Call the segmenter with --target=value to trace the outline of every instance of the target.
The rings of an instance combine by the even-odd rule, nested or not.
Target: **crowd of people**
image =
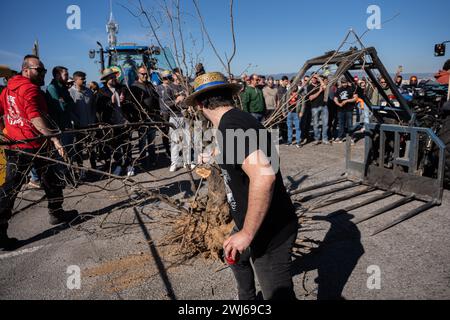
[[[264,130],[263,122],[287,126],[286,143],[300,147],[309,141],[319,144],[339,143],[356,130],[353,121],[365,123],[370,121],[370,110],[364,105],[368,98],[375,105],[383,103],[383,98],[391,99],[387,79],[379,79],[383,92],[377,92],[367,79],[349,79],[342,77],[337,84],[331,85],[327,77],[316,73],[303,78],[299,84],[285,76],[279,81],[254,74],[242,79],[242,86],[218,72],[206,73],[203,66],[198,66],[192,91],[189,87],[190,83],[179,68],[160,73],[161,84],[156,86],[149,81],[150,75],[145,65],[137,67],[136,81],[129,87],[122,84],[115,69],[105,69],[101,77],[102,87],[93,81],[87,86],[85,72],[75,71],[70,82],[68,69],[59,65],[52,70],[53,79],[47,87],[45,95],[41,90],[47,71],[42,61],[37,56],[29,55],[24,58],[21,73],[10,78],[0,95],[0,137],[11,143],[6,151],[7,161],[6,181],[0,188],[0,249],[12,250],[17,249],[19,240],[9,237],[7,233],[16,197],[27,180],[25,178],[33,168],[35,178],[39,179],[48,200],[49,223],[55,225],[72,221],[78,216],[77,210],[67,211],[63,209],[64,196],[58,166],[64,163],[76,163],[80,169],[87,155],[93,169],[97,168],[99,160],[105,160],[105,169],[119,177],[125,168],[127,176],[133,176],[136,161],[144,159],[151,166],[156,164],[155,139],[159,128],[163,136],[163,145],[171,161],[170,172],[193,163],[185,140],[191,138],[186,127],[190,126],[187,113],[197,110],[226,138],[218,146],[220,153],[227,154],[230,146],[236,149],[235,143],[227,143],[227,131]],[[256,276],[260,284],[264,299],[295,300],[295,295],[291,269],[291,255],[298,231],[298,218],[279,169],[267,165],[273,152],[264,151],[263,142],[256,139],[255,144],[245,149],[244,162],[229,158],[218,164],[221,170],[230,212],[236,226],[223,243],[224,258],[228,262],[236,280],[239,300],[256,300]],[[412,78],[406,89],[398,76],[395,82],[402,91],[417,87],[417,79]],[[133,158],[133,137],[138,131],[138,158]],[[197,159],[200,164],[209,163],[203,159]],[[160,120],[160,126],[148,125],[156,122]],[[183,129],[180,134],[175,133],[176,128]],[[58,157],[64,161],[53,162]]]
[[[156,155],[155,140],[159,129],[144,125],[135,130],[138,134],[138,159],[133,159],[132,147],[133,131],[122,125],[128,123],[151,122],[161,122],[170,123],[172,128],[182,128],[185,132],[189,131],[186,114],[189,110],[184,101],[188,94],[190,81],[184,77],[179,67],[169,71],[164,71],[159,74],[160,84],[151,83],[149,70],[143,65],[135,69],[136,81],[128,87],[118,80],[118,71],[113,69],[105,69],[100,79],[102,86],[95,82],[86,83],[86,73],[77,70],[70,77],[68,68],[61,66],[54,67],[52,71],[52,80],[46,89],[45,97],[48,114],[45,119],[51,129],[62,131],[61,144],[66,149],[69,160],[82,168],[84,159],[88,157],[91,168],[97,169],[98,163],[104,161],[104,168],[118,176],[125,174],[130,177],[135,175],[135,167],[138,162],[149,167],[156,167]],[[310,142],[329,146],[333,143],[342,143],[348,134],[364,130],[363,124],[370,122],[371,112],[364,102],[364,96],[375,106],[386,104],[384,96],[392,96],[385,79],[378,79],[386,95],[381,93],[365,78],[360,79],[356,75],[352,82],[343,77],[335,84],[330,87],[328,77],[317,74],[306,76],[294,85],[294,80],[284,76],[280,80],[255,74],[248,76],[244,74],[240,79],[230,78],[229,82],[242,84],[238,103],[242,110],[249,113],[261,123],[276,119],[275,126],[280,129],[282,138],[287,145],[299,148]],[[166,155],[170,158],[170,172],[174,172],[183,167],[194,166],[191,152],[187,151],[183,140],[192,140],[191,134],[178,135],[168,126],[162,126],[160,130]],[[94,139],[100,139],[105,135],[105,131],[97,131],[87,135],[83,133],[71,133],[70,129],[93,128],[104,123],[113,127],[108,143],[102,143],[92,146]],[[401,94],[412,94],[418,83],[417,77],[413,76],[407,83],[398,73],[394,80]],[[40,178],[34,166],[30,174],[31,178],[29,183],[31,187],[40,187]],[[196,76],[204,75],[205,71],[203,64],[196,66]],[[82,169],[77,171],[81,180],[85,178],[86,174]],[[47,70],[41,68],[35,71],[45,76]],[[9,78],[13,78],[18,73],[11,73]],[[35,58],[28,55],[25,60]]]
[[[193,158],[189,116],[195,113],[193,107],[186,104],[186,100],[195,85],[179,68],[164,71],[159,74],[160,84],[151,82],[151,71],[144,65],[136,67],[136,80],[129,85],[119,80],[120,72],[113,68],[104,69],[100,79],[101,85],[96,82],[87,83],[85,71],[75,71],[71,75],[67,67],[57,66],[52,69],[52,81],[47,85],[45,94],[40,90],[45,84],[46,68],[38,56],[29,55],[24,58],[21,72],[9,76],[0,96],[0,129],[2,138],[13,142],[6,154],[8,163],[18,164],[13,167],[8,165],[5,183],[2,187],[0,227],[6,230],[15,198],[22,185],[28,181],[22,177],[30,175],[29,186],[43,188],[49,200],[49,210],[53,224],[70,219],[73,215],[62,210],[62,189],[64,185],[59,180],[67,165],[51,165],[42,154],[48,157],[49,141],[53,144],[60,161],[76,165],[76,179],[81,180],[85,179],[84,161],[89,160],[91,168],[95,170],[102,164],[101,172],[108,172],[114,176],[134,176],[136,165],[142,165],[150,169],[158,164],[155,140],[159,131],[162,138],[165,153],[170,160],[170,172],[174,172],[183,167],[193,169],[196,162]],[[357,131],[364,132],[364,124],[370,121],[371,113],[363,98],[369,99],[372,105],[383,105],[385,97],[393,96],[385,79],[378,80],[385,93],[374,90],[374,85],[365,78],[348,79],[343,77],[335,84],[330,85],[328,76],[315,73],[302,79],[298,82],[284,75],[280,80],[255,74],[237,79],[226,79],[230,84],[241,84],[241,89],[234,101],[243,112],[248,113],[259,122],[280,128],[285,144],[299,148],[312,141],[314,145],[340,143]],[[394,81],[403,94],[414,91],[418,84],[418,78],[413,76],[406,85],[399,74]],[[205,75],[205,68],[200,63],[196,68],[196,77]],[[138,156],[132,156],[137,148]],[[45,141],[42,136],[52,137]]]
[[[101,77],[101,86],[96,82],[91,82],[87,85],[85,72],[75,71],[70,79],[68,68],[61,66],[54,67],[52,71],[52,79],[46,88],[45,96],[46,114],[46,121],[53,132],[61,132],[61,143],[67,152],[68,159],[82,167],[84,158],[88,156],[91,167],[96,170],[99,162],[104,161],[106,170],[118,176],[125,174],[130,177],[135,175],[135,169],[131,142],[134,131],[127,128],[124,124],[143,123],[170,123],[177,129],[185,124],[184,113],[187,109],[183,102],[188,93],[182,82],[184,78],[181,70],[177,68],[171,71],[164,71],[160,73],[161,84],[155,85],[149,81],[150,73],[144,64],[137,69],[137,80],[128,87],[119,80],[119,71],[112,69],[105,69]],[[137,129],[138,137],[139,162],[150,167],[156,166],[156,152],[154,143],[157,133],[157,127],[142,126]],[[173,172],[190,164],[183,151],[180,142],[170,138],[172,133],[168,126],[161,126],[165,151],[171,159],[170,171]],[[92,146],[93,139],[98,138],[107,131],[94,132],[89,136],[83,132],[73,133],[82,129],[92,129],[101,125],[109,125],[112,129],[112,137],[108,142]],[[31,173],[31,184],[36,185],[40,180],[34,168]],[[35,70],[44,78],[47,71],[44,67]],[[7,108],[3,107],[1,116],[7,115]],[[27,56],[25,62],[38,57]],[[85,172],[80,170],[80,178],[85,177]],[[14,83],[15,77],[11,77],[8,83]]]
[[[329,146],[333,143],[341,143],[345,141],[348,134],[352,137],[352,143],[354,143],[353,135],[358,132],[364,133],[364,124],[371,121],[372,113],[366,104],[364,98],[368,99],[372,106],[386,106],[385,97],[394,98],[385,78],[379,78],[378,80],[384,93],[379,92],[374,84],[364,77],[360,79],[357,75],[351,81],[345,77],[340,78],[336,84],[329,85],[329,80],[327,76],[314,73],[301,79],[299,84],[294,84],[295,80],[284,76],[279,80],[255,74],[249,76],[243,75],[239,82],[245,87],[240,94],[240,99],[243,111],[248,112],[260,122],[274,122],[273,115],[277,111],[282,114],[281,121],[276,121],[286,145],[300,147],[311,142],[315,145],[323,144]],[[419,83],[417,76],[413,76],[406,82],[401,75],[397,74],[393,80],[401,94],[412,96]]]
[[[162,134],[166,153],[171,159],[170,171],[174,172],[181,167],[191,165],[190,159],[183,157],[182,142],[174,132],[186,123],[184,112],[188,109],[183,103],[189,93],[182,84],[184,78],[181,69],[161,72],[162,83],[156,86],[149,81],[150,74],[145,65],[138,66],[136,80],[128,87],[119,80],[119,70],[110,68],[105,69],[100,79],[102,86],[95,82],[87,84],[85,71],[74,71],[70,79],[68,67],[58,66],[53,68],[51,81],[43,92],[47,70],[38,56],[26,55],[23,61],[21,72],[6,76],[6,85],[0,89],[0,137],[3,145],[7,145],[5,152],[7,161],[5,182],[0,186],[0,243],[2,248],[13,247],[17,240],[8,238],[6,232],[17,195],[30,176],[30,187],[41,187],[46,192],[51,225],[74,220],[78,212],[63,210],[63,189],[67,183],[83,180],[87,174],[83,162],[88,159],[93,172],[98,172],[97,167],[102,164],[101,171],[114,176],[126,175],[130,177],[135,175],[135,165],[139,162],[148,168],[156,165],[155,138],[159,129]],[[137,157],[132,156],[135,145],[140,153]]]

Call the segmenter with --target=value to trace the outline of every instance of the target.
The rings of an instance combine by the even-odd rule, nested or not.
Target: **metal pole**
[[[449,79],[448,92],[447,101],[450,101],[450,70],[446,71],[449,73]]]

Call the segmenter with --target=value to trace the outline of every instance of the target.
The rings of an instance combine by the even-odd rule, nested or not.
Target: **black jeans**
[[[91,133],[83,134],[80,133],[75,135],[75,142],[73,147],[74,149],[74,154],[72,158],[72,161],[76,162],[80,167],[83,166],[84,157],[82,153],[87,152],[91,167],[91,168],[96,169],[97,167],[96,163],[97,159],[97,154],[95,148],[96,140],[95,133]]]
[[[302,116],[301,126],[302,140],[307,139],[305,140],[310,140],[311,138],[311,127],[312,115],[311,106],[309,105],[308,104],[305,108],[303,118]]]
[[[164,126],[162,129],[163,134],[164,132],[163,138],[162,136],[163,145],[168,156],[170,157],[171,153],[170,142],[169,136],[169,132],[170,130],[168,126]],[[170,119],[170,114],[167,112],[162,112],[161,115],[162,121],[168,123],[169,123]]]
[[[139,135],[139,156],[143,161],[149,163],[147,164],[152,164],[156,162],[156,154],[155,141],[157,132],[155,128],[143,127],[138,129]],[[148,157],[146,156],[148,152]]]
[[[339,125],[338,138],[342,140],[342,139],[346,138],[346,134],[350,134],[352,133],[353,125],[353,111],[341,111],[339,112],[338,113],[338,119]]]
[[[12,215],[12,211],[14,207],[14,203],[21,188],[27,181],[27,176],[33,165],[39,176],[48,201],[48,208],[50,213],[54,212],[62,208],[63,198],[63,190],[62,183],[56,174],[57,165],[42,159],[40,159],[9,150],[5,150],[7,161],[7,166],[6,179],[4,185],[0,187],[0,225],[7,224]],[[22,150],[28,153],[36,154],[36,150]]]
[[[110,139],[106,145],[105,143],[105,150],[107,161],[108,166],[110,165],[110,161],[114,161],[113,166],[129,167],[132,163],[132,142],[131,140],[132,136],[132,132],[130,129],[118,128],[113,128],[113,136],[111,140]]]
[[[295,232],[283,243],[277,247],[265,252],[265,254],[257,258],[253,257],[250,247],[240,257],[239,262],[231,267],[238,285],[238,290],[239,300],[256,300],[255,273],[259,281],[262,290],[263,296],[265,300],[296,300],[292,279],[291,268],[292,261],[291,256],[292,248],[296,239],[297,233]],[[252,267],[251,262],[253,263],[254,269]],[[236,228],[233,232],[237,232]]]
[[[328,122],[329,128],[328,135],[329,139],[333,139],[337,138],[338,133],[337,129],[338,125],[338,107],[335,103],[334,101],[330,100],[328,102],[329,118]]]

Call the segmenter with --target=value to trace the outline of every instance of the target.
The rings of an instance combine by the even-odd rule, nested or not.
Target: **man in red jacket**
[[[48,200],[48,207],[50,215],[50,224],[54,225],[73,220],[78,213],[74,211],[67,211],[62,210],[63,196],[63,187],[55,172],[55,167],[52,163],[32,155],[46,154],[50,146],[46,139],[35,139],[39,137],[51,135],[52,131],[47,127],[47,107],[45,97],[40,88],[44,83],[46,69],[38,57],[30,55],[25,57],[22,67],[22,73],[10,79],[7,86],[0,95],[0,129],[7,141],[11,141],[15,143],[6,150],[7,166],[6,181],[0,188],[0,248],[8,250],[15,249],[18,245],[18,240],[9,238],[7,234],[8,222],[12,215],[12,211],[16,197],[22,186],[26,182],[26,178],[33,164],[41,178],[42,184]],[[66,154],[58,138],[54,137],[49,139],[57,150],[61,157],[65,158]]]

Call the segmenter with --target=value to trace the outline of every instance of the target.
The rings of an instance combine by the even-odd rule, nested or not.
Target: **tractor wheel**
[[[448,116],[444,119],[443,124],[443,126],[439,133],[439,137],[445,145],[446,146],[445,153],[445,161],[444,182],[444,188],[448,190],[450,190],[450,116]]]

